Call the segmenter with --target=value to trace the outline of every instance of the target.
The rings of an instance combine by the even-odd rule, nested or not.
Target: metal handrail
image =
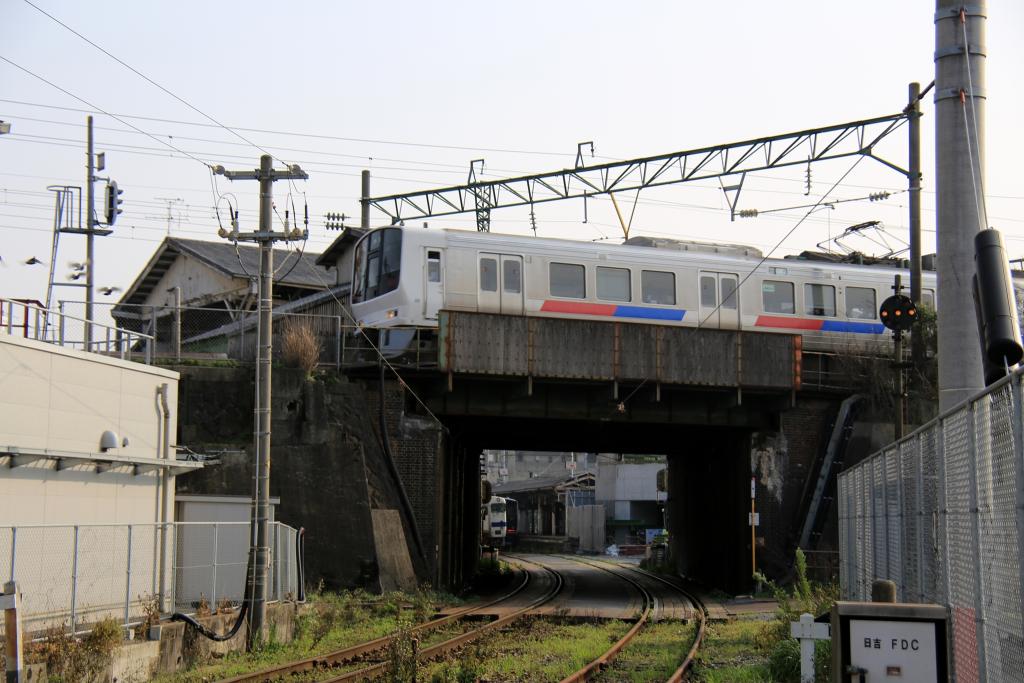
[[[0,298],[0,320],[4,319],[3,312],[6,307],[6,322],[1,326],[9,334],[13,334],[16,328],[21,330],[23,337],[63,346],[78,347],[80,344],[84,351],[108,355],[117,354],[122,360],[131,360],[133,347],[140,343],[144,344],[145,364],[151,364],[154,336],[66,314],[62,311],[53,311],[28,302]],[[67,320],[79,321],[87,328],[99,327],[105,331],[104,338],[87,343],[67,340],[65,334]],[[14,323],[16,306],[20,308],[22,321],[18,324]]]

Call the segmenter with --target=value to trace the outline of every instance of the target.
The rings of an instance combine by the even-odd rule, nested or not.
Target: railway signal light
[[[889,297],[883,301],[879,310],[880,319],[886,328],[896,331],[909,331],[917,319],[917,313],[916,306],[910,298],[904,295],[898,294]]]
[[[124,191],[118,188],[116,181],[110,180],[106,186],[105,201],[105,223],[112,226],[115,223],[117,216],[123,212],[120,206],[124,201],[119,197]]]

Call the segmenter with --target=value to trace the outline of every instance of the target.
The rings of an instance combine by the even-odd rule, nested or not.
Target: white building
[[[659,529],[664,526],[664,505],[667,493],[658,490],[657,483],[658,472],[667,468],[666,462],[656,462],[633,464],[614,461],[615,456],[610,454],[599,454],[597,462],[596,491],[595,495],[596,503],[604,506],[606,513],[606,528],[616,545],[646,543],[645,529]]]
[[[13,307],[4,305],[4,322],[0,336],[0,575],[18,580],[29,618],[59,622],[92,620],[112,613],[129,617],[141,596],[165,595],[169,591],[173,542],[167,530],[173,520],[175,476],[200,467],[201,463],[177,461],[171,447],[177,428],[178,373],[114,357],[72,349],[32,338],[47,336],[33,327],[8,327]],[[42,318],[27,308],[24,316],[37,322]]]

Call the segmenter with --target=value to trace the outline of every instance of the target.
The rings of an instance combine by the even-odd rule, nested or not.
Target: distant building
[[[167,237],[111,312],[120,327],[156,336],[156,353],[163,355],[184,353],[219,354],[233,358],[247,358],[253,355],[256,343],[259,249],[255,246]],[[339,323],[346,318],[341,309],[348,296],[348,284],[338,285],[338,277],[326,272],[344,259],[344,240],[353,241],[352,235],[343,235],[323,254],[284,249],[274,249],[274,318],[302,314],[312,323],[317,334],[325,339],[325,357],[335,357],[339,335]],[[320,261],[329,252],[335,260]]]
[[[499,450],[486,450],[482,457],[482,466],[485,478],[495,484],[502,484],[536,478],[555,478],[569,476],[577,472],[593,471],[596,461],[596,454],[583,453]]]
[[[616,455],[602,453],[597,463],[596,503],[604,505],[606,513],[606,527],[615,543],[620,545],[646,542],[645,529],[664,527],[664,505],[667,493],[658,490],[657,483],[658,472],[668,467],[666,462],[633,463],[616,461]]]
[[[332,243],[316,260],[316,264],[325,268],[334,270],[334,285],[345,285],[350,284],[353,270],[353,256],[352,247],[367,230],[349,227],[343,229],[339,235]]]

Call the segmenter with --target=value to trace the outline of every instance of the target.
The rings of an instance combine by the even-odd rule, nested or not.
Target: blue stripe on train
[[[621,317],[651,319],[677,321],[683,321],[686,311],[682,309],[661,309],[632,306],[617,305],[613,317]]]
[[[845,332],[867,334],[881,334],[885,332],[884,325],[876,323],[836,321],[825,320],[820,330],[828,332]]]

